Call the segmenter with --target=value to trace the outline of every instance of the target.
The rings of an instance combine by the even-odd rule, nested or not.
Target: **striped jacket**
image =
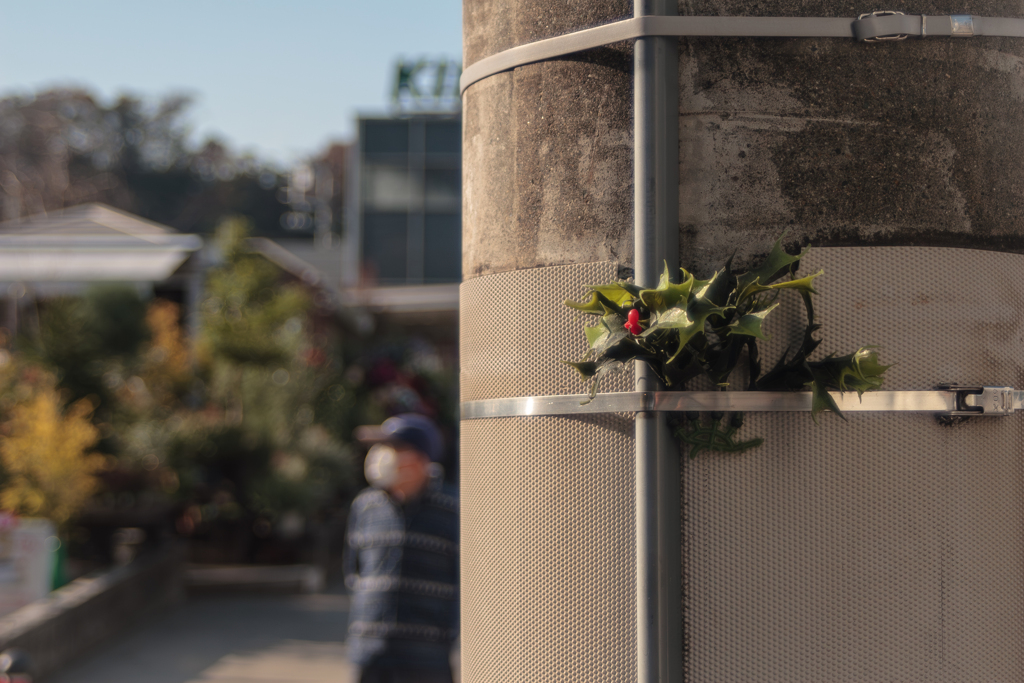
[[[354,499],[350,512],[344,564],[346,583],[352,592],[347,656],[356,666],[365,666],[375,660],[385,660],[389,665],[423,668],[442,668],[447,665],[450,647],[457,634],[458,616],[458,502],[453,490],[448,487],[434,486],[416,501],[401,505],[386,492],[378,489],[365,489]]]

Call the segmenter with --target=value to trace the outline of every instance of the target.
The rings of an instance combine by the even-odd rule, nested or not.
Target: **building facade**
[[[414,115],[397,118],[359,118],[358,139],[351,161],[347,206],[348,216],[344,238],[344,271],[347,287],[388,287],[412,285],[440,285],[458,283],[461,279],[461,120],[456,115]]]

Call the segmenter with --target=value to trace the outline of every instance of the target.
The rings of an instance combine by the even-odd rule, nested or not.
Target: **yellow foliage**
[[[179,306],[171,301],[157,299],[147,308],[146,321],[151,331],[151,346],[159,358],[159,366],[172,380],[179,381],[190,373],[191,367],[189,350],[183,333],[178,321],[179,317]]]
[[[99,440],[99,431],[90,421],[94,406],[86,399],[80,400],[63,412],[63,402],[53,387],[40,388],[30,399],[13,408],[6,435],[0,438],[0,452],[8,477],[5,488],[0,493],[0,505],[19,514],[47,517],[60,526],[65,524],[88,500],[97,491],[98,481],[94,474],[103,467],[105,457],[90,450]]]

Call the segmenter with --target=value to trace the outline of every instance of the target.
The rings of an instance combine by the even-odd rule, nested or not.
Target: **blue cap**
[[[403,442],[410,445],[427,456],[433,461],[439,461],[443,456],[443,440],[440,432],[432,420],[422,415],[413,413],[406,413],[389,418],[381,425],[381,429],[387,440]]]

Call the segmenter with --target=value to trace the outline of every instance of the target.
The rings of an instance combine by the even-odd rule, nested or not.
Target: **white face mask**
[[[380,489],[387,489],[394,485],[398,477],[398,460],[397,453],[390,444],[379,443],[371,447],[367,454],[364,464],[364,473],[367,481],[373,486]]]

